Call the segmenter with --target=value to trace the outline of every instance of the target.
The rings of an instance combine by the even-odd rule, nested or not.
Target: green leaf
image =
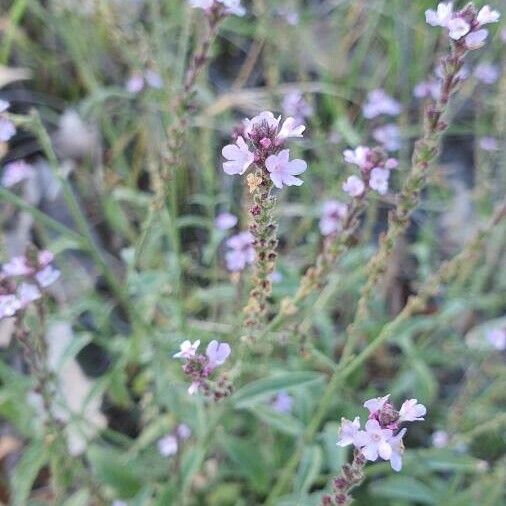
[[[26,505],[33,484],[40,470],[48,461],[48,456],[44,445],[41,441],[36,441],[26,448],[14,471],[11,481],[11,498],[13,506],[22,506]]]
[[[314,445],[304,448],[301,460],[294,483],[294,491],[300,494],[304,494],[308,492],[311,486],[319,474],[322,464],[323,457],[321,448],[317,445]]]
[[[99,448],[95,446],[88,451],[88,456],[95,476],[98,481],[113,488],[120,497],[132,497],[142,488],[141,473],[136,464],[130,461],[127,466],[127,460],[118,452],[111,448]]]
[[[268,406],[257,405],[249,409],[252,414],[268,425],[279,431],[292,436],[296,436],[301,434],[303,430],[303,425],[298,419],[290,415],[280,413],[268,407]]]
[[[301,372],[285,373],[270,377],[257,380],[248,384],[236,392],[231,399],[236,408],[240,409],[253,406],[262,402],[282,390],[287,390],[293,388],[297,388],[318,382],[322,379],[322,375],[312,372],[303,371]]]
[[[372,484],[369,489],[374,496],[392,499],[404,499],[413,502],[418,502],[424,504],[436,504],[436,496],[430,488],[422,482],[411,477],[405,476],[392,476]]]
[[[429,449],[419,450],[415,452],[410,452],[415,462],[421,465],[425,465],[428,469],[436,471],[458,471],[479,472],[480,468],[480,460],[464,454],[455,452],[450,449],[443,449],[431,448]]]

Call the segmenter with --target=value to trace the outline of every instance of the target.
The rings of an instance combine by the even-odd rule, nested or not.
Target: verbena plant
[[[506,81],[493,57],[504,55],[505,29],[499,28],[500,12],[486,6],[404,1],[280,2],[225,0],[87,0],[17,0],[2,8],[1,69],[0,148],[4,161],[0,193],[3,228],[0,288],[1,385],[0,494],[12,505],[275,505],[408,504],[497,505],[503,501],[506,349],[505,200]]]

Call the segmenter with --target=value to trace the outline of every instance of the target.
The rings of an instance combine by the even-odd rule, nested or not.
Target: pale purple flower
[[[403,438],[406,432],[405,428],[398,432],[399,433],[388,440],[388,443],[391,447],[392,453],[391,451],[390,460],[391,467],[394,471],[399,472],[402,468],[402,457],[405,449],[402,438]]]
[[[144,87],[144,79],[142,74],[138,72],[134,72],[128,79],[125,85],[125,89],[130,93],[135,94],[139,93]]]
[[[431,436],[431,440],[432,444],[435,448],[443,448],[447,446],[449,442],[449,437],[447,432],[440,430],[434,432]]]
[[[373,419],[369,419],[365,425],[365,431],[359,431],[354,439],[354,444],[359,447],[365,458],[370,461],[376,461],[379,455],[383,460],[389,460],[392,454],[392,447],[388,441],[392,438],[393,432],[391,429],[383,429],[377,420]]]
[[[474,71],[474,75],[477,79],[485,84],[494,84],[498,79],[500,75],[500,72],[497,66],[493,65],[489,63],[481,63],[476,66]]]
[[[48,265],[34,275],[38,283],[41,287],[45,288],[49,286],[55,282],[60,276],[60,271],[56,269],[49,265]]]
[[[357,165],[361,170],[370,170],[373,166],[371,160],[370,160],[372,152],[370,148],[365,146],[357,146],[354,150],[348,149],[343,152],[343,156],[346,163]]]
[[[3,114],[10,106],[9,102],[0,99],[0,142],[6,142],[10,140],[16,133],[16,128],[12,121],[7,118]]]
[[[17,290],[17,295],[21,304],[21,307],[24,308],[30,304],[41,297],[41,293],[39,289],[36,285],[29,283],[22,282]]]
[[[400,130],[398,126],[394,124],[388,124],[374,129],[372,134],[374,139],[384,147],[388,151],[396,151],[400,149],[401,145],[401,141]]]
[[[215,227],[219,230],[224,231],[234,227],[238,223],[238,218],[232,214],[227,212],[223,212],[218,215],[215,220]]]
[[[293,404],[293,400],[292,396],[287,393],[283,391],[277,394],[272,400],[270,404],[273,410],[279,413],[286,414],[291,412]]]
[[[256,116],[251,119],[246,118],[243,122],[244,126],[244,131],[246,136],[250,137],[255,131],[255,130],[264,125],[271,131],[276,131],[278,127],[281,120],[281,116],[275,117],[272,112],[268,111],[263,111]]]
[[[246,12],[244,7],[241,4],[240,0],[216,0],[220,3],[225,6],[225,13],[228,14],[240,16],[244,16]]]
[[[297,123],[296,119],[292,117],[288,117],[283,123],[281,128],[277,136],[278,139],[283,140],[289,138],[302,138],[304,130],[305,130],[305,126]]]
[[[19,183],[33,175],[34,173],[33,167],[27,163],[23,160],[18,160],[5,165],[3,174],[1,182],[3,186],[9,188]]]
[[[494,348],[499,351],[504,351],[506,348],[506,328],[495,328],[490,330],[486,334],[486,339],[489,344]]]
[[[449,21],[452,17],[453,13],[453,2],[447,3],[439,3],[436,11],[432,10],[433,9],[426,10],[425,14],[426,22],[432,26],[436,26],[447,27]]]
[[[189,5],[193,8],[198,8],[202,9],[207,10],[211,9],[215,2],[215,0],[188,0]]]
[[[347,214],[347,206],[344,204],[336,200],[329,200],[323,204],[322,216],[319,223],[319,227],[322,235],[327,236],[341,231],[342,227],[342,222]]]
[[[483,46],[488,35],[488,30],[484,29],[479,29],[481,30],[474,31],[469,34],[465,37],[465,43],[467,48],[471,50],[479,49]]]
[[[370,399],[364,402],[363,406],[369,411],[370,415],[373,415],[378,412],[382,410],[385,405],[388,402],[390,395],[389,393],[387,396]]]
[[[469,24],[463,19],[459,17],[454,17],[448,21],[447,26],[449,33],[450,38],[456,40],[460,39],[467,34],[468,34],[471,28]]]
[[[227,174],[232,175],[238,174],[241,175],[250,167],[254,160],[254,154],[249,149],[243,138],[239,136],[235,144],[229,144],[222,149],[222,156],[228,160],[223,163],[223,169]]]
[[[481,25],[498,22],[500,15],[498,11],[491,9],[490,5],[485,5],[479,10],[476,20]]]
[[[384,168],[388,170],[390,170],[389,171],[398,167],[398,163],[397,159],[393,158],[389,158],[385,161]]]
[[[24,276],[33,274],[34,271],[32,267],[28,265],[27,261],[25,256],[14,256],[7,262],[3,264],[2,269],[3,274],[7,276]]]
[[[254,237],[250,232],[246,231],[235,235],[228,239],[226,245],[230,250],[226,253],[225,258],[228,270],[233,272],[242,270],[249,264],[253,263],[255,256],[255,252],[253,247]]]
[[[0,99],[0,114],[6,111],[7,111],[10,106],[10,104],[9,102],[2,99]]]
[[[268,279],[273,283],[278,283],[282,281],[283,277],[283,275],[278,271],[273,271],[270,275],[269,273]]]
[[[198,348],[200,344],[200,340],[197,340],[192,343],[188,340],[184,340],[180,345],[180,351],[173,355],[174,358],[179,358],[188,359],[194,357]]]
[[[200,382],[198,381],[193,381],[188,388],[187,391],[189,395],[194,395],[197,393],[198,393],[200,386]]]
[[[497,140],[493,137],[486,136],[479,139],[479,146],[482,150],[491,152],[493,151],[497,151],[498,149],[498,144]]]
[[[401,110],[400,104],[382,89],[376,89],[369,92],[366,102],[363,106],[363,114],[366,119],[371,119],[380,115],[383,114],[394,116],[398,115]]]
[[[352,197],[358,197],[363,194],[365,190],[365,186],[363,181],[358,177],[354,175],[349,176],[342,186],[343,191],[347,193]]]
[[[128,506],[128,505],[125,501],[119,500],[118,501],[117,499],[112,502],[112,506]]]
[[[206,355],[208,359],[208,367],[212,370],[221,365],[223,365],[231,353],[231,349],[229,344],[224,342],[221,343],[216,340],[212,340],[208,345],[206,349]]]
[[[440,83],[434,79],[423,81],[416,84],[413,91],[413,95],[417,98],[427,98],[431,97],[432,99],[436,100],[440,97],[441,88]]]
[[[161,89],[163,86],[163,81],[160,75],[156,71],[149,69],[145,71],[144,76],[146,83],[152,88],[157,89]]]
[[[190,438],[192,434],[192,432],[190,428],[187,424],[183,423],[179,424],[176,428],[176,433],[178,437],[182,440],[186,440]]]
[[[15,295],[9,294],[4,295],[0,295],[0,319],[7,317],[11,317],[15,315],[15,314],[22,306],[21,302]]]
[[[390,171],[386,169],[376,167],[372,169],[370,176],[369,183],[370,188],[377,191],[381,195],[385,195],[388,189],[388,184],[390,175]]]
[[[274,186],[280,189],[285,185],[288,186],[299,186],[303,184],[303,181],[295,176],[302,174],[307,168],[307,164],[304,160],[296,159],[289,161],[289,149],[281,150],[279,154],[271,155],[265,160],[265,166],[269,173]]]
[[[427,411],[424,405],[418,403],[417,399],[409,399],[404,402],[401,407],[399,411],[399,422],[404,422],[423,421],[423,418]]]
[[[360,430],[360,418],[356,416],[353,421],[348,420],[344,418],[341,419],[341,423],[338,435],[337,445],[343,447],[353,444],[358,447],[356,443],[358,434]]]
[[[176,437],[172,434],[168,434],[162,438],[157,442],[157,449],[161,456],[166,457],[172,456],[177,454],[178,448],[178,442]]]
[[[313,109],[307,102],[300,91],[294,90],[284,96],[282,103],[282,109],[284,113],[287,117],[294,117],[298,122],[302,122],[306,118],[310,117],[313,113]]]

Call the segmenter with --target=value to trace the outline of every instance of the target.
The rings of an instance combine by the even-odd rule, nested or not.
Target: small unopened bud
[[[259,143],[265,149],[269,149],[267,148],[271,147],[272,143],[271,139],[270,139],[266,137],[262,139],[261,139]]]

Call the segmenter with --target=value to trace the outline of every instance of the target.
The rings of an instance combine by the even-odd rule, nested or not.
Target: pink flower
[[[361,196],[364,192],[365,186],[363,182],[359,177],[353,175],[349,177],[345,181],[342,186],[343,191],[347,193],[352,197],[357,197]]]
[[[453,14],[453,2],[447,3],[439,3],[436,11],[430,9],[425,11],[426,22],[432,26],[436,26],[447,27],[448,23],[451,18]]]
[[[373,130],[373,138],[379,143],[388,151],[396,151],[400,149],[401,145],[401,140],[400,131],[398,126],[394,124],[388,124],[377,128]]]
[[[249,264],[253,263],[255,256],[255,252],[253,246],[254,238],[250,232],[246,231],[247,232],[242,232],[231,237],[227,242],[227,247],[231,249],[226,253],[225,257],[228,270],[233,272],[242,270]]]
[[[386,169],[376,167],[372,169],[369,181],[369,185],[371,189],[376,190],[381,196],[387,193],[388,187],[388,183],[390,175],[390,171]]]
[[[158,441],[157,446],[158,451],[163,457],[167,457],[172,456],[176,454],[178,450],[178,442],[176,437],[172,434],[168,434]]]
[[[497,140],[493,137],[483,137],[479,139],[479,146],[482,150],[491,152],[492,151],[497,151],[498,149],[498,145]]]
[[[347,206],[344,204],[336,200],[331,200],[324,203],[322,216],[319,223],[320,232],[325,236],[339,232],[342,228],[342,220],[347,216]]]
[[[38,283],[41,287],[45,288],[49,286],[55,282],[60,276],[60,271],[56,269],[49,265],[48,265],[34,275]]]
[[[5,165],[4,172],[2,178],[2,185],[8,188],[14,186],[19,183],[33,175],[34,173],[33,167],[24,161],[22,160],[18,160]]]
[[[232,214],[227,212],[223,212],[218,215],[215,220],[215,225],[217,229],[223,231],[232,228],[236,225],[238,221],[237,217]]]
[[[402,440],[406,432],[405,428],[398,432],[399,433],[388,440],[388,444],[391,446],[392,452],[390,457],[390,461],[391,467],[394,471],[399,472],[402,468],[402,458],[405,448]]]
[[[449,437],[447,432],[440,430],[434,432],[431,436],[432,445],[436,448],[443,448],[447,446],[449,442]]]
[[[181,358],[188,359],[194,357],[198,348],[200,344],[200,340],[197,340],[192,343],[188,340],[185,340],[180,346],[180,351],[173,355],[174,358]]]
[[[504,351],[506,348],[506,328],[494,328],[496,329],[489,330],[486,334],[486,339],[490,345],[499,351]]]
[[[130,76],[125,85],[126,90],[130,93],[135,94],[139,93],[144,87],[144,79],[142,73],[136,72]]]
[[[481,63],[476,66],[474,73],[474,76],[480,81],[486,84],[491,84],[495,83],[498,79],[500,75],[499,69],[496,66],[489,63]]]
[[[382,410],[385,405],[389,399],[390,395],[389,393],[388,395],[371,399],[364,402],[363,406],[369,411],[370,415],[373,415]]]
[[[373,419],[369,419],[365,425],[365,431],[359,431],[355,437],[354,444],[360,447],[361,451],[367,460],[372,461],[376,461],[379,455],[383,460],[389,460],[392,454],[392,447],[388,441],[392,438],[393,432],[391,429],[383,429],[377,420]]]
[[[15,314],[22,306],[21,302],[16,296],[11,294],[5,295],[0,295],[0,319],[7,317],[11,317],[15,315]]]
[[[288,117],[283,123],[281,128],[277,136],[277,138],[282,140],[293,137],[298,138],[302,138],[305,127],[304,125],[298,125],[294,117]]]
[[[453,40],[458,40],[467,34],[470,30],[470,25],[463,19],[459,17],[456,17],[449,20],[447,24],[447,28],[449,29],[449,35]]]
[[[423,416],[427,413],[426,407],[422,404],[419,404],[416,399],[409,399],[404,402],[401,407],[399,413],[399,422],[423,421],[424,420]]]
[[[400,104],[390,96],[382,89],[375,89],[368,93],[366,102],[362,107],[364,118],[371,119],[380,115],[383,114],[394,116],[398,115],[401,110]]]
[[[343,152],[344,159],[347,163],[356,165],[362,170],[369,170],[373,166],[370,160],[371,154],[371,148],[364,146],[359,146],[354,150],[348,149]]]
[[[216,340],[212,340],[208,345],[206,349],[206,355],[208,359],[208,366],[211,370],[225,363],[231,352],[231,349],[228,343],[221,343]]]
[[[21,307],[24,308],[33,302],[41,297],[41,292],[37,286],[29,283],[22,282],[17,290],[17,295],[21,304]]]
[[[488,35],[488,30],[484,29],[479,29],[481,30],[474,31],[469,34],[465,37],[465,43],[467,48],[471,50],[479,49],[483,46]]]
[[[243,138],[239,136],[235,144],[229,144],[222,149],[222,156],[228,160],[223,163],[223,169],[227,174],[232,175],[238,174],[241,175],[247,170],[254,160],[254,154],[249,149]]]
[[[492,10],[489,5],[485,5],[479,10],[476,20],[481,25],[492,23],[494,23],[498,21],[500,17],[500,13],[496,10]]]
[[[339,431],[337,445],[343,447],[353,444],[356,446],[356,439],[358,434],[360,430],[360,417],[355,417],[353,421],[348,420],[344,418],[341,419],[341,425]]]
[[[265,166],[269,173],[274,186],[280,189],[285,185],[288,186],[299,186],[303,184],[303,181],[295,176],[303,173],[307,169],[307,165],[305,161],[299,159],[295,159],[289,162],[289,149],[281,150],[279,154],[271,155],[265,160]]]
[[[291,412],[293,403],[293,399],[292,396],[285,392],[279,392],[273,399],[270,404],[273,410],[279,413],[285,414]]]

